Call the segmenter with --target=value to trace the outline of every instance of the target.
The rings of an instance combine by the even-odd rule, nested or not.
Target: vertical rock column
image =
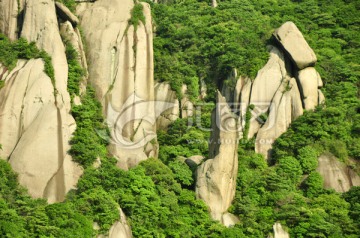
[[[209,159],[199,166],[197,172],[196,193],[197,197],[205,201],[205,203],[209,206],[212,218],[219,221],[228,226],[233,225],[237,221],[236,217],[228,213],[227,210],[230,206],[235,196],[236,185],[236,181],[238,170],[238,155],[237,151],[238,145],[237,118],[231,111],[224,97],[218,91],[217,100],[217,106],[212,116],[212,129],[211,142],[209,145]]]
[[[89,78],[91,83],[95,88],[97,97],[101,101],[105,115],[111,131],[112,138],[109,150],[118,160],[118,167],[127,169],[150,157],[157,157],[158,146],[156,140],[156,127],[154,98],[152,27],[151,12],[148,4],[141,3],[145,19],[144,23],[139,19],[136,29],[130,22],[132,10],[135,6],[139,7],[140,2],[135,5],[133,0],[99,0],[92,4],[86,3],[82,4],[78,7],[80,16],[80,23],[84,31],[86,42],[88,46],[87,55],[89,70]]]

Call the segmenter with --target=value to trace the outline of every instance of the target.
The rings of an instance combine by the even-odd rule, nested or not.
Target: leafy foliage
[[[131,17],[128,22],[129,22],[129,25],[133,25],[134,27],[135,32],[140,22],[143,22],[141,23],[145,24],[145,17],[143,13],[143,5],[139,3],[136,3],[131,11]]]
[[[66,43],[66,56],[69,68],[68,71],[68,84],[67,84],[69,95],[73,98],[74,95],[79,95],[80,91],[79,87],[80,81],[84,75],[84,71],[78,61],[78,53],[70,43]]]
[[[11,71],[15,67],[18,59],[22,59],[41,58],[44,60],[44,71],[51,79],[54,86],[55,84],[54,69],[51,62],[51,57],[44,51],[37,48],[34,42],[28,43],[25,38],[21,38],[16,41],[12,42],[4,35],[0,33],[0,62]]]

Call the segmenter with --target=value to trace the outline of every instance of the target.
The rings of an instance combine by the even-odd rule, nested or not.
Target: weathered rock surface
[[[184,118],[191,117],[193,115],[194,111],[194,106],[190,99],[188,98],[187,93],[187,85],[183,84],[182,87],[182,91],[181,91],[183,96],[181,100],[181,117]]]
[[[126,217],[122,210],[119,207],[120,219],[120,220],[114,223],[110,228],[108,236],[100,235],[96,237],[99,238],[106,238],[104,237],[113,238],[132,238],[132,234],[131,229],[126,220]]]
[[[54,88],[50,79],[44,72],[44,62],[40,59],[27,61],[18,61],[16,68],[9,73],[2,76],[5,77],[5,86],[0,92],[0,142],[3,146],[3,150],[0,150],[0,157],[8,159],[12,167],[19,175],[19,182],[28,189],[30,195],[36,198],[47,198],[49,202],[63,201],[66,192],[75,187],[76,183],[82,172],[81,168],[76,165],[67,153],[69,149],[68,141],[72,133],[75,129],[75,121],[68,117],[64,116],[60,109],[56,107],[54,92]]]
[[[237,117],[233,115],[223,96],[218,91],[217,100],[217,107],[212,116],[212,125],[213,129],[211,137],[212,141],[209,146],[209,159],[200,165],[197,170],[196,194],[198,198],[203,199],[210,209],[211,215],[214,219],[223,222],[223,215],[230,206],[235,195],[236,184],[236,180],[238,169],[238,158],[237,154],[238,142],[237,121]],[[232,225],[231,220],[224,217],[225,221],[228,226]]]
[[[314,65],[317,59],[315,54],[306,41],[302,34],[297,27],[293,22],[286,22],[279,28],[275,31],[274,35],[277,41],[282,45],[285,50],[290,56],[292,60],[295,64],[299,70],[306,68],[306,67]]]
[[[317,170],[322,176],[324,180],[324,187],[328,189],[333,189],[338,192],[346,192],[353,186],[360,186],[360,178],[358,174],[344,164],[339,161],[336,157],[329,153],[326,154],[322,154],[318,159],[318,166]]]
[[[157,156],[158,146],[156,140],[156,121],[155,117],[153,68],[152,23],[150,9],[148,4],[143,3],[143,12],[146,20],[145,25],[140,21],[136,31],[129,23],[131,9],[134,7],[134,1],[130,0],[119,1],[115,0],[104,0],[93,3],[86,3],[80,5],[77,12],[80,16],[80,25],[82,26],[87,45],[91,45],[86,52],[89,66],[89,80],[95,88],[97,97],[102,103],[107,120],[110,124],[113,141],[109,148],[110,152],[118,159],[120,167],[126,169],[137,164],[142,160]]]

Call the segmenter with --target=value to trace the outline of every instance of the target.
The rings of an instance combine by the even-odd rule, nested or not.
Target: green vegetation
[[[68,81],[67,88],[68,86],[68,91],[72,99],[74,95],[79,95],[80,93],[80,81],[84,76],[84,71],[78,61],[78,53],[70,43],[66,43],[66,55],[68,66],[69,66],[68,71]]]
[[[122,208],[128,219],[135,237],[268,237],[276,220],[287,226],[292,237],[337,237],[357,238],[360,233],[360,188],[354,187],[343,195],[323,188],[323,179],[316,169],[318,155],[329,151],[345,162],[350,158],[358,162],[360,158],[360,124],[358,91],[360,72],[360,34],[358,14],[360,7],[359,1],[343,1],[307,0],[301,1],[279,0],[252,1],[248,0],[226,0],[219,2],[218,8],[211,8],[209,0],[174,0],[152,5],[157,32],[154,42],[155,52],[155,79],[168,82],[181,99],[181,84],[188,85],[190,98],[195,101],[199,92],[199,79],[205,79],[209,90],[208,101],[214,101],[215,89],[224,82],[233,68],[237,68],[240,75],[246,75],[254,78],[258,69],[263,66],[267,59],[266,44],[271,43],[271,33],[285,21],[291,20],[298,26],[318,56],[319,61],[316,67],[323,79],[327,105],[318,107],[314,112],[305,111],[275,143],[270,164],[266,163],[262,156],[252,151],[251,140],[239,145],[239,168],[235,199],[230,211],[241,219],[234,228],[226,228],[210,219],[207,208],[203,202],[195,198],[193,168],[189,167],[178,158],[182,156],[202,155],[207,157],[209,133],[200,128],[210,128],[211,109],[215,106],[204,109],[197,125],[197,115],[188,119],[179,119],[170,125],[167,131],[158,131],[158,141],[160,145],[159,160],[150,159],[127,171],[118,169],[114,158],[109,157],[106,150],[107,142],[100,138],[97,132],[107,130],[103,122],[101,105],[95,98],[95,91],[89,86],[85,95],[81,95],[82,105],[73,107],[71,111],[78,125],[71,143],[70,153],[75,161],[84,166],[84,174],[78,182],[77,190],[71,191],[64,202],[50,205],[40,199],[31,199],[17,183],[16,176],[8,163],[0,159],[0,237],[93,237],[100,233],[104,234],[119,217],[118,207]],[[36,49],[35,45],[22,39],[13,43],[0,36],[0,61],[11,70],[19,57],[24,59],[45,57],[45,63],[51,72],[50,58]],[[69,64],[69,92],[73,95],[78,95],[82,71],[77,61],[75,51],[69,45],[66,51]],[[135,25],[142,21],[142,9],[135,4],[129,24]],[[96,170],[92,165],[96,159],[101,159],[101,166]],[[249,105],[246,114],[248,124],[253,105]],[[100,226],[98,232],[92,229],[94,221]],[[187,127],[192,118],[193,127]]]
[[[131,11],[131,17],[128,22],[130,24],[128,25],[133,25],[135,31],[136,31],[139,24],[141,21],[145,26],[145,17],[143,13],[143,5],[139,3],[136,3]]]
[[[75,0],[56,0],[56,1],[64,4],[71,12],[75,12],[76,8],[76,4],[77,4]]]
[[[12,42],[4,35],[0,33],[0,61],[4,66],[8,68],[8,70],[12,70],[16,65],[18,59],[23,59],[42,58],[44,61],[44,72],[51,78],[53,85],[55,85],[54,70],[51,61],[51,57],[44,51],[37,48],[34,42],[28,43],[25,38],[20,38],[19,40]]]

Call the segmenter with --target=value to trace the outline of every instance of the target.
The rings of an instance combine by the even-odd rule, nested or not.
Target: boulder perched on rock
[[[237,154],[238,142],[237,121],[237,117],[233,115],[224,97],[218,91],[217,100],[217,107],[212,116],[212,125],[213,129],[211,137],[212,139],[209,145],[209,159],[203,163],[198,167],[196,175],[197,179],[196,184],[196,196],[204,201],[209,207],[212,218],[219,221],[223,221],[223,216],[230,206],[235,195],[237,174],[238,170],[238,158]],[[230,221],[234,219],[225,219],[228,226],[233,225]]]
[[[334,155],[329,153],[323,154],[318,158],[318,166],[317,170],[324,179],[324,187],[328,189],[333,189],[338,192],[346,192],[353,186],[360,186],[360,178],[358,174],[344,164],[339,161]]]
[[[312,110],[318,105],[324,103],[325,99],[320,89],[324,85],[319,74],[312,65],[316,63],[316,56],[303,37],[301,33],[292,22],[287,22],[273,33],[279,42],[280,47],[276,46],[268,46],[270,56],[267,63],[258,73],[255,79],[252,81],[243,77],[238,78],[235,87],[231,88],[227,85],[234,85],[234,83],[224,83],[222,91],[226,94],[227,101],[231,103],[239,117],[239,121],[238,125],[240,133],[240,137],[255,138],[255,148],[256,152],[263,154],[265,158],[269,158],[273,142],[283,133],[284,133],[293,121],[302,114],[304,110]],[[230,80],[234,80],[232,76]]]
[[[317,60],[316,56],[314,52],[308,44],[300,31],[297,27],[293,22],[286,22],[279,28],[275,31],[274,35],[276,39],[281,45],[285,50],[291,58],[294,63],[299,70],[303,69],[309,66],[313,66]]]

